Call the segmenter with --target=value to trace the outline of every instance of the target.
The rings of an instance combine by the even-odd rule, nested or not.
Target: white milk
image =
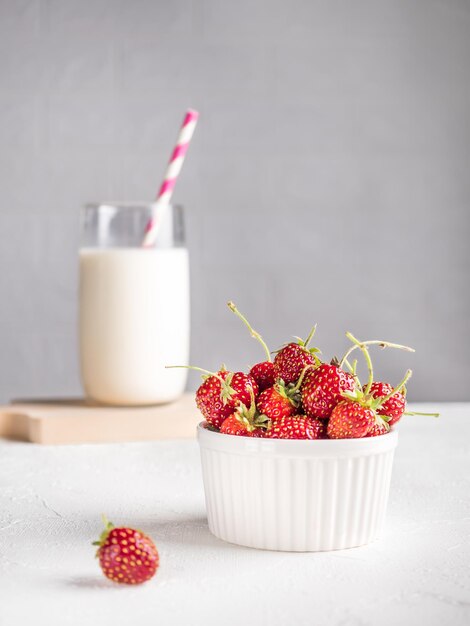
[[[165,369],[165,365],[187,365],[189,356],[189,272],[188,251],[183,248],[160,249],[117,248],[113,249],[82,249],[80,253],[80,344],[82,381],[86,394],[95,400],[114,405],[141,405],[167,402],[175,399],[184,391],[187,375],[186,369]]]

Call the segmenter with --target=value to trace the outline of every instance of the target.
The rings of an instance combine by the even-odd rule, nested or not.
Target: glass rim
[[[93,209],[109,210],[113,209],[126,210],[147,209],[155,207],[159,205],[159,201],[127,201],[123,200],[121,201],[112,201],[90,202],[85,203],[82,207],[82,210]],[[170,203],[167,204],[171,209],[176,208],[181,209],[183,207],[182,203]]]

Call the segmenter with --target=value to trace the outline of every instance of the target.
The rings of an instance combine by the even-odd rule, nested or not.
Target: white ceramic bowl
[[[261,549],[289,551],[323,551],[349,548],[369,543],[379,535],[384,519],[388,497],[393,459],[398,437],[395,431],[377,437],[358,439],[326,440],[274,440],[232,436],[210,431],[199,424],[198,431],[209,528],[214,535],[228,542]]]

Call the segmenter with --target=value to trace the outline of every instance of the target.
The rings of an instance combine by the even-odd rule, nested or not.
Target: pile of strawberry
[[[345,334],[353,344],[340,361],[335,358],[329,363],[320,361],[318,348],[308,347],[315,331],[315,326],[306,340],[289,343],[276,352],[273,362],[269,350],[259,333],[253,330],[244,316],[229,301],[228,306],[246,324],[252,336],[262,343],[268,359],[254,365],[248,373],[228,371],[225,367],[214,373],[195,368],[205,372],[204,381],[196,392],[196,403],[206,421],[207,428],[231,435],[277,439],[334,439],[372,437],[385,434],[400,420],[406,409],[406,383],[412,374],[410,369],[402,380],[395,388],[390,383],[373,381],[373,368],[368,346],[374,344],[414,351],[408,347],[383,341],[359,341],[350,333]],[[349,362],[350,355],[356,348],[362,352],[368,367],[368,382],[362,387],[356,372],[357,361]]]

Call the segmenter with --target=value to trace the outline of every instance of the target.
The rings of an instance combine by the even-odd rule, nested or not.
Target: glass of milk
[[[188,252],[185,246],[182,207],[170,206],[162,213],[155,247],[143,249],[142,242],[146,226],[156,208],[156,204],[135,202],[121,203],[88,204],[81,212],[79,323],[81,376],[85,393],[90,398],[104,404],[133,406],[165,403],[175,400],[184,392],[187,376],[187,369],[165,369],[165,365],[187,365],[189,357],[189,267]]]

